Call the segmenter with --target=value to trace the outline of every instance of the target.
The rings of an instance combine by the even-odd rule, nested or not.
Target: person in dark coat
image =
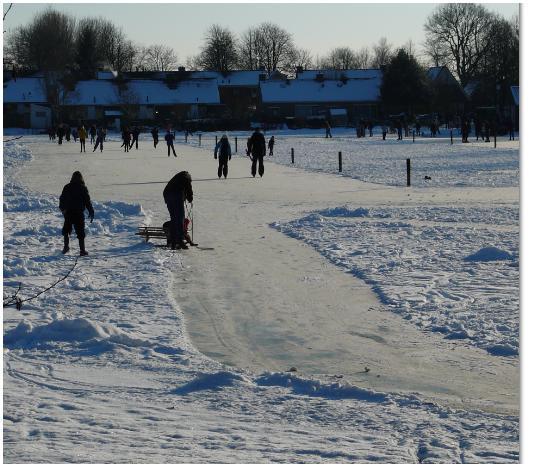
[[[168,153],[168,157],[170,157],[170,154],[171,148],[175,158],[177,155],[174,148],[174,141],[175,137],[172,131],[168,130],[165,136],[165,140],[167,144]]]
[[[62,229],[62,233],[64,237],[64,247],[61,253],[66,254],[69,250],[69,236],[74,226],[79,243],[80,251],[80,257],[89,255],[85,248],[85,225],[84,212],[86,208],[89,214],[90,222],[93,222],[94,216],[94,211],[88,190],[85,184],[81,173],[77,171],[72,174],[70,183],[64,186],[62,193],[60,197],[59,207],[64,217],[64,224]]]
[[[94,147],[93,151],[94,153],[99,146],[100,148],[100,152],[103,152],[103,143],[105,138],[106,132],[106,131],[102,126],[97,132],[97,136]]]
[[[269,155],[269,156],[273,156],[273,150],[275,142],[275,138],[272,135],[268,143]]]
[[[90,135],[90,143],[93,144],[94,144],[96,135],[97,133],[97,129],[95,125],[92,125],[89,131]]]
[[[65,132],[63,125],[59,125],[57,129],[58,143],[60,146],[62,143],[62,142]]]
[[[151,132],[153,139],[154,147],[155,149],[158,143],[158,133],[159,135],[158,129],[159,128],[155,127],[151,130]]]
[[[192,181],[190,174],[186,171],[182,171],[175,175],[167,184],[163,192],[163,196],[169,212],[171,221],[170,228],[171,248],[175,249],[179,248],[184,249],[189,249],[184,240],[184,235],[183,228],[185,215],[184,202],[187,201],[192,204],[193,200]]]
[[[127,128],[126,126],[122,132],[122,138],[123,142],[121,146],[122,147],[124,147],[124,152],[129,152],[131,137],[131,132],[128,127]]]
[[[253,177],[256,177],[257,163],[258,161],[258,172],[261,178],[263,176],[264,172],[263,158],[266,154],[266,148],[265,139],[259,128],[256,128],[254,133],[251,136],[248,141],[247,155],[252,158],[252,162],[251,173]]]
[[[228,162],[231,158],[231,147],[227,136],[223,135],[219,142],[217,144],[214,151],[214,158],[219,159],[218,174],[219,179],[223,175],[226,180],[228,173]]]
[[[132,142],[131,140],[130,148],[132,148],[134,144],[135,146],[135,147],[138,151],[138,140],[140,132],[140,131],[138,127],[135,127],[132,132]]]

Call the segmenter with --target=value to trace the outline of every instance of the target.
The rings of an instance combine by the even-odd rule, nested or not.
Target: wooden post
[[[338,158],[339,172],[342,172],[342,153],[340,150],[338,153]]]
[[[239,152],[238,151],[238,139],[239,138],[235,137],[235,153]]]
[[[412,134],[413,136],[413,142],[415,142],[415,130],[414,129]]]
[[[408,159],[406,159],[407,178],[407,186],[410,186],[411,184],[411,161],[408,157]]]
[[[185,143],[189,142],[188,141],[188,133],[186,130],[185,135]]]
[[[199,133],[198,137],[199,135],[199,148],[201,145],[201,133]]]
[[[450,130],[451,144],[453,144],[453,133],[452,129]]]
[[[217,146],[218,142],[218,137],[219,136],[215,135],[215,143]]]
[[[294,164],[294,148],[292,148],[291,151],[291,163]]]
[[[495,132],[494,137],[494,148],[498,147],[497,146],[497,137],[496,133],[498,132]]]

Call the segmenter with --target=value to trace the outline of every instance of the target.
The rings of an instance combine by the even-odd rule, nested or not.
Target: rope
[[[51,285],[33,296],[25,299],[21,299],[18,295],[22,287],[22,283],[19,283],[19,286],[16,292],[9,298],[3,302],[3,308],[5,308],[14,305],[18,311],[22,308],[22,304],[29,301],[33,300],[49,290],[55,287],[59,283],[66,279],[71,273],[75,268],[78,262],[79,257],[77,257],[73,265],[69,271],[63,276]]]

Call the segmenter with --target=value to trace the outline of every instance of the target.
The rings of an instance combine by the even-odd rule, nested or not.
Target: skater
[[[130,147],[131,149],[135,144],[135,147],[138,151],[138,139],[140,132],[141,131],[137,128],[139,127],[135,127],[132,132],[132,141]]]
[[[100,148],[100,152],[103,152],[103,144],[106,132],[104,128],[102,126],[97,132],[97,137],[93,151],[94,153],[99,146]]]
[[[156,147],[158,143],[158,129],[159,128],[155,127],[151,130],[152,137],[153,137],[154,148],[156,148]]]
[[[165,141],[167,142],[168,156],[170,158],[170,154],[171,148],[175,157],[177,157],[174,146],[174,141],[175,137],[172,131],[168,130],[165,136]]]
[[[122,143],[121,147],[124,147],[124,152],[129,152],[131,136],[131,133],[128,127],[125,127],[123,131],[122,132],[122,139],[123,143]]]
[[[95,125],[92,125],[89,132],[90,132],[90,143],[93,144],[94,144],[95,140],[95,135],[96,137],[97,130]]]
[[[183,226],[184,226],[185,213],[184,204],[185,200],[192,204],[193,200],[192,181],[190,174],[186,171],[182,171],[175,175],[167,184],[163,192],[164,199],[170,215],[170,243],[171,249],[189,249],[184,240],[185,238]]]
[[[263,176],[264,172],[263,158],[266,154],[266,149],[265,138],[261,132],[259,127],[257,127],[254,132],[251,136],[248,141],[248,145],[247,154],[250,158],[252,154],[252,162],[251,173],[254,178],[256,175],[257,163],[258,161],[258,172],[261,178]]]
[[[382,138],[385,142],[387,136],[388,128],[386,124],[384,123],[382,126]]]
[[[370,121],[368,122],[369,136],[370,137],[374,136],[373,135],[373,123],[374,122]]]
[[[58,143],[60,146],[62,143],[62,142],[65,132],[64,128],[62,124],[60,124],[57,129]]]
[[[465,119],[463,119],[461,125],[461,131],[462,143],[468,143],[469,124],[467,120]]]
[[[269,156],[273,156],[273,150],[275,142],[275,139],[273,135],[272,135],[268,143],[269,155]]]
[[[84,209],[88,210],[90,221],[92,224],[94,217],[94,211],[88,190],[85,184],[81,173],[77,171],[72,174],[70,183],[64,186],[60,199],[59,207],[64,217],[64,225],[62,229],[62,233],[64,238],[64,247],[61,253],[66,254],[69,250],[69,236],[72,231],[73,225],[79,242],[80,252],[80,257],[89,255],[85,248],[85,228]]]
[[[72,136],[73,136],[74,142],[77,142],[78,133],[78,129],[77,128],[73,128],[71,132]]]
[[[68,143],[71,139],[71,129],[69,125],[66,125],[65,128],[65,138]]]
[[[56,138],[56,132],[54,128],[55,127],[50,127],[48,131],[49,139],[50,141],[54,141]]]
[[[87,136],[87,132],[84,126],[81,126],[78,130],[78,136],[80,141],[81,151],[79,152],[86,152],[85,149],[85,141]]]
[[[328,138],[332,138],[331,129],[330,123],[326,120],[325,123],[326,132],[325,137]]]
[[[401,121],[400,119],[397,123],[397,132],[398,140],[402,140],[403,139],[403,135],[402,132],[403,126]]]
[[[223,175],[226,180],[228,173],[228,162],[231,158],[231,149],[230,144],[226,135],[223,135],[220,140],[217,144],[214,151],[214,158],[219,160],[218,171],[218,175],[219,179]]]
[[[510,118],[508,118],[506,123],[508,130],[509,138],[510,142],[512,139],[514,142],[514,127],[513,120]]]

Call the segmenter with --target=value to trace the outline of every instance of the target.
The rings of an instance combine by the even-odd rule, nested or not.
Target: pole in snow
[[[406,159],[407,180],[407,186],[410,186],[411,184],[411,161],[408,157],[408,159]]]
[[[338,153],[338,158],[339,172],[342,172],[342,153],[340,150]]]
[[[239,138],[235,137],[235,153],[237,153],[238,149],[238,139]]]
[[[199,148],[201,145],[201,133],[199,133],[198,137],[199,135]]]
[[[291,148],[291,163],[294,164],[294,148]]]
[[[451,144],[453,144],[453,131],[452,129],[450,130]]]

